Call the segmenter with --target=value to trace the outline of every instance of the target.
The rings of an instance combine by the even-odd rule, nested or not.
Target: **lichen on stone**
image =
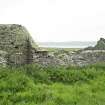
[[[30,47],[33,48],[33,47],[37,49],[37,47],[36,43],[35,43],[30,35],[24,26],[16,24],[1,24],[0,27],[0,50],[5,51],[7,54],[6,55],[8,63],[9,64],[22,64],[26,63],[27,57],[27,48],[28,46],[26,45],[30,43]],[[29,43],[27,42],[28,40],[29,42]],[[32,50],[31,48],[30,50]]]

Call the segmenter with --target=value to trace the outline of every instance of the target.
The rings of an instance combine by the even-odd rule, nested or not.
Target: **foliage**
[[[15,68],[14,66],[13,68],[9,67],[6,68],[0,67],[0,105],[105,105],[105,63],[99,63],[101,64],[97,64],[84,67],[56,67],[58,68],[47,67],[45,68],[38,65],[28,65],[21,67]]]
[[[105,39],[104,38],[100,38],[100,39],[97,43],[97,44],[94,49],[99,50],[105,50]]]
[[[62,53],[62,51],[66,53],[66,52],[69,53],[67,52],[77,51],[81,49],[79,48],[51,48],[47,47],[49,48],[45,47],[41,47],[39,48],[50,52],[55,52],[56,53],[57,52]]]

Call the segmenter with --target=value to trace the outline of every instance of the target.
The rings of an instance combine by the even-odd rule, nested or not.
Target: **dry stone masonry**
[[[36,47],[35,43],[34,42],[28,32],[25,28],[26,27],[24,27],[20,25],[12,24],[13,25],[7,24],[9,25],[0,25],[0,51],[1,59],[1,63],[5,63],[11,65],[20,65],[28,63],[29,63],[33,62],[31,61],[32,59],[32,48]]]
[[[91,64],[99,62],[105,62],[105,39],[103,38],[102,38],[98,41],[96,46],[94,47],[89,47],[73,53],[62,53],[62,52],[57,55],[51,54],[50,52],[46,51],[44,51],[38,48],[37,44],[34,42],[32,38],[28,32],[25,27],[17,24],[1,24],[0,27],[0,65],[6,66],[7,65],[14,65],[18,66],[26,64],[37,63],[45,66],[48,65],[54,66],[59,65],[77,65],[81,66],[89,64]]]
[[[21,65],[33,63],[38,63],[46,65],[48,64],[52,65],[53,64],[61,64],[59,60],[53,57],[49,56],[48,52],[46,51],[39,50],[37,45],[33,40],[28,32],[25,27],[17,24],[1,24],[0,27],[0,64],[5,66],[6,65]]]
[[[105,62],[105,39],[104,38],[100,38],[100,39],[94,47],[88,47],[84,49],[77,51],[71,54],[70,52],[70,54],[66,54],[62,57],[65,62],[67,65],[71,65],[82,66],[96,63]]]

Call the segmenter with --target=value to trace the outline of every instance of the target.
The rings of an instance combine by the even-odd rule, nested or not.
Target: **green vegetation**
[[[68,52],[77,51],[81,49],[79,48],[51,48],[47,47],[49,48],[45,47],[41,47],[39,48],[50,52],[55,52],[63,50],[64,51],[70,51]]]
[[[105,105],[105,63],[100,63],[102,64],[97,64],[84,67],[59,67],[55,68],[49,67],[42,67],[38,65],[28,65],[21,67],[15,68],[14,66],[13,68],[9,67],[6,68],[0,67],[0,105]]]
[[[94,49],[101,50],[105,50],[105,39],[104,38],[100,38],[100,39],[97,43],[97,44],[94,48]]]

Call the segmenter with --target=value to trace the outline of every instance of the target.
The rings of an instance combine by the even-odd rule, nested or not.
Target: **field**
[[[14,67],[5,67],[7,68],[0,67],[0,105],[105,105],[105,63],[100,63],[102,64],[97,64],[84,67],[59,67],[55,68],[49,67],[42,67],[38,65],[28,65],[21,67],[16,68]]]
[[[77,51],[81,49],[82,48],[55,48],[45,47],[41,47],[39,48],[50,52],[55,52],[63,50],[64,51],[70,51],[68,52]]]

